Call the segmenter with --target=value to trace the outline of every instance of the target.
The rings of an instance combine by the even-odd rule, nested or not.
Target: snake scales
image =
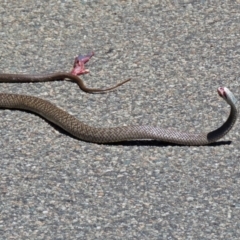
[[[218,140],[228,133],[236,121],[237,117],[237,109],[235,105],[237,101],[234,96],[230,91],[230,90],[224,87],[220,87],[218,90],[218,94],[230,105],[231,109],[229,117],[223,125],[214,131],[207,133],[187,133],[150,126],[127,126],[103,128],[97,128],[89,126],[81,122],[76,118],[65,111],[59,108],[47,101],[36,97],[24,95],[0,93],[0,108],[15,109],[28,110],[40,115],[46,119],[62,128],[69,133],[81,140],[98,143],[102,143],[119,142],[129,140],[151,139],[183,145],[205,145],[214,142]],[[131,79],[129,79],[113,87],[104,90],[98,89],[90,89],[85,86],[80,78],[68,73],[55,73],[57,74],[41,75],[4,74],[0,74],[0,82],[23,82],[46,81],[62,80],[66,78],[69,78],[77,83],[82,90],[88,92],[100,92],[113,89]]]

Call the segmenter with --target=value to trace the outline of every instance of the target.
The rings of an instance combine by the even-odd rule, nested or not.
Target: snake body
[[[83,82],[82,79],[77,76],[70,73],[64,72],[55,72],[57,73],[45,74],[16,74],[0,73],[0,82],[14,83],[15,82],[43,82],[56,81],[60,81],[65,79],[69,79],[73,82],[77,83],[81,90],[88,93],[99,93],[109,91],[114,89],[118,87],[131,80],[130,78],[126,80],[121,82],[116,85],[105,89],[91,88],[86,87]]]
[[[87,125],[65,111],[59,108],[48,101],[32,96],[1,93],[0,96],[0,108],[14,109],[27,110],[40,115],[49,121],[52,122],[79,139],[90,142],[99,143],[106,143],[126,141],[132,140],[149,139],[173,143],[183,145],[204,145],[209,144],[218,140],[228,133],[236,121],[237,117],[237,109],[235,105],[237,101],[232,93],[226,88],[219,87],[218,90],[219,95],[230,105],[231,109],[229,117],[223,125],[214,131],[207,133],[187,133],[150,126],[126,126],[118,127],[98,128]],[[25,81],[23,82],[35,81],[35,79],[43,81],[54,80],[60,80],[66,77],[68,78],[74,76],[66,73],[61,73],[61,76],[52,74],[49,78],[44,77],[40,79],[39,77],[28,75],[0,74],[0,82],[6,81],[9,82],[14,82]],[[80,80],[80,89],[86,88]],[[73,81],[76,81],[75,77]]]

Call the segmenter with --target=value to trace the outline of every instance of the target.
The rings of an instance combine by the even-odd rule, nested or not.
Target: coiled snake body
[[[150,126],[124,126],[120,127],[98,128],[87,125],[65,111],[57,107],[48,101],[36,97],[24,95],[0,93],[0,108],[28,110],[40,115],[46,119],[62,128],[69,133],[78,138],[85,141],[97,143],[106,143],[126,141],[132,140],[149,139],[184,145],[205,145],[216,141],[226,135],[233,126],[237,118],[237,109],[235,105],[237,101],[234,96],[230,91],[230,90],[224,87],[220,87],[218,90],[218,94],[230,105],[231,109],[229,117],[223,125],[214,131],[207,133],[187,133]],[[0,82],[16,82],[23,78],[21,75],[7,74],[0,74]],[[55,80],[68,77],[72,74],[65,74],[61,73],[61,76],[54,76]],[[49,77],[43,77],[44,81],[53,80]],[[86,88],[88,93],[92,91],[90,90],[83,85],[82,89]],[[37,78],[32,78],[28,81],[37,81]],[[25,82],[29,79],[24,78]],[[97,90],[101,92],[98,88]]]

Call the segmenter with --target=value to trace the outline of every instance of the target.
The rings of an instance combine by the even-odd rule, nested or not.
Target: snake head
[[[223,98],[227,103],[231,105],[236,103],[237,101],[237,100],[231,91],[226,87],[219,87],[217,91],[218,91],[219,96]]]
[[[84,63],[87,63],[94,54],[94,52],[92,52],[86,55],[83,55],[79,54],[75,59],[75,61],[80,61]]]
[[[87,63],[94,54],[94,52],[92,52],[86,55],[81,55],[81,54],[76,57],[74,61],[73,68],[71,72],[71,74],[76,75],[80,75],[85,74],[91,72],[87,69],[85,69],[85,63]]]
[[[225,88],[223,87],[219,87],[217,91],[220,97],[224,98],[224,99],[228,97],[226,95]]]

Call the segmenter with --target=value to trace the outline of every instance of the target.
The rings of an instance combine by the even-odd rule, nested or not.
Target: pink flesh
[[[75,59],[72,71],[71,70],[71,74],[75,75],[79,75],[89,73],[89,70],[87,69],[85,69],[85,65],[83,64],[87,63],[94,54],[94,52],[92,52],[88,54],[83,56],[81,55],[77,56]]]

